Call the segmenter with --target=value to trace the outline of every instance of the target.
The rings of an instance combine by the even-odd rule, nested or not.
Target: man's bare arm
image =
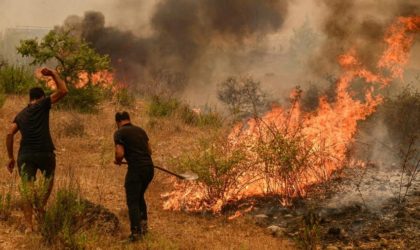
[[[125,153],[124,148],[122,145],[118,144],[115,147],[115,161],[114,163],[118,165],[121,165]]]
[[[56,71],[51,70],[47,68],[45,68],[41,70],[41,72],[44,76],[48,76],[52,77],[56,85],[56,90],[55,92],[51,94],[51,103],[53,104],[57,102],[67,95],[68,91],[67,87],[65,83],[60,77]]]
[[[17,125],[16,123],[12,123],[11,127],[10,127],[6,137],[6,146],[8,154],[9,160],[9,161],[6,167],[10,171],[8,172],[12,172],[15,164],[14,151],[13,153],[14,136],[18,131],[19,130]]]

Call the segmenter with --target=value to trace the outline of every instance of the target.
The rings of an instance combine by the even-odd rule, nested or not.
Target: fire
[[[238,200],[242,198],[270,193],[278,194],[290,198],[298,196],[305,196],[305,187],[328,180],[333,172],[344,167],[348,148],[352,143],[357,130],[357,123],[371,115],[382,102],[382,98],[379,94],[375,94],[375,90],[387,86],[392,80],[403,77],[404,66],[408,61],[410,49],[414,42],[414,33],[420,31],[420,16],[414,17],[400,17],[389,27],[384,40],[387,46],[377,65],[377,72],[370,71],[359,61],[356,50],[352,49],[337,59],[343,71],[337,82],[334,102],[329,102],[325,96],[320,98],[318,107],[314,112],[306,113],[301,110],[299,101],[300,91],[296,90],[291,93],[292,106],[288,108],[274,107],[262,117],[248,120],[245,124],[239,124],[233,128],[228,139],[233,146],[246,146],[248,159],[256,163],[252,169],[247,170],[246,174],[237,179],[238,185],[225,192],[224,196],[211,204],[206,204],[203,200],[206,194],[204,183],[176,183],[173,191],[165,195],[166,199],[164,209],[196,211],[207,210],[219,212],[226,201]],[[365,93],[364,101],[354,98],[349,90],[352,82],[357,79],[362,79],[369,85]],[[263,157],[255,148],[266,146],[268,150],[273,150],[277,147],[280,151],[271,151],[277,154],[284,154],[279,157]],[[232,218],[240,216],[242,212],[237,212]],[[286,198],[283,203],[288,204]]]
[[[86,72],[82,72],[78,74],[79,81],[74,84],[75,89],[76,88],[81,88],[85,87],[90,81],[91,84],[100,86],[104,88],[111,89],[115,92],[117,89],[126,87],[125,84],[120,83],[116,84],[113,73],[107,70],[103,70],[90,75]],[[42,76],[41,72],[41,69],[38,69],[35,74],[38,79],[41,79],[45,81],[47,86],[50,88],[54,89],[55,85],[52,79],[51,78]]]
[[[415,17],[400,17],[397,22],[392,25],[389,29],[385,41],[387,43],[388,47],[377,65],[381,68],[390,70],[392,77],[397,78],[402,78],[403,74],[403,66],[408,62],[409,54],[408,53],[414,42],[414,37],[413,33],[420,31],[420,15]]]

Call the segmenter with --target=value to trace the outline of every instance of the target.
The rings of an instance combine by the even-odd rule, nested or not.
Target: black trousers
[[[153,166],[134,166],[128,166],[128,170],[126,175],[125,182],[126,199],[128,208],[130,224],[131,232],[134,233],[141,233],[141,229],[140,222],[142,221],[147,222],[147,207],[144,195],[150,182],[151,182],[154,176],[154,170]]]
[[[37,170],[40,170],[44,177],[53,179],[56,165],[56,158],[54,152],[46,152],[44,153],[25,153],[21,154],[19,153],[17,162],[18,166],[19,174],[23,180],[31,181],[35,181],[36,175]]]

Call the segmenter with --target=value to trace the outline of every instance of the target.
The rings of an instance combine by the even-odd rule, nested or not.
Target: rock
[[[326,248],[326,250],[339,250],[339,248],[335,246],[331,245],[328,245]]]
[[[255,215],[255,218],[261,219],[265,219],[269,217],[265,214],[257,214],[259,215]]]
[[[277,231],[280,227],[276,225],[272,225],[266,228],[271,231],[272,232],[273,232]]]
[[[285,235],[286,231],[285,229],[276,225],[272,225],[268,227],[267,228],[272,235],[276,237],[281,237]]]
[[[291,214],[285,214],[284,217],[287,218],[292,218],[294,216]]]

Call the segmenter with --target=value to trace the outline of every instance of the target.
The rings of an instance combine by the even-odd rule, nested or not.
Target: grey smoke
[[[138,36],[142,32],[130,31],[112,26],[107,26],[105,17],[101,12],[93,11],[87,11],[82,18],[69,17],[65,22],[66,26],[70,25],[100,53],[109,54],[118,77],[133,82],[144,81],[163,71],[175,74],[183,74],[185,80],[189,78],[208,64],[208,58],[203,59],[205,54],[216,46],[223,48],[221,53],[228,54],[236,50],[241,50],[242,45],[250,41],[258,41],[268,35],[280,31],[288,13],[288,0],[262,0],[258,1],[250,0],[162,0],[155,6],[155,10],[150,19],[151,36]],[[128,4],[124,8],[129,8],[138,3],[134,1],[124,1]],[[219,56],[216,52],[215,57]]]

